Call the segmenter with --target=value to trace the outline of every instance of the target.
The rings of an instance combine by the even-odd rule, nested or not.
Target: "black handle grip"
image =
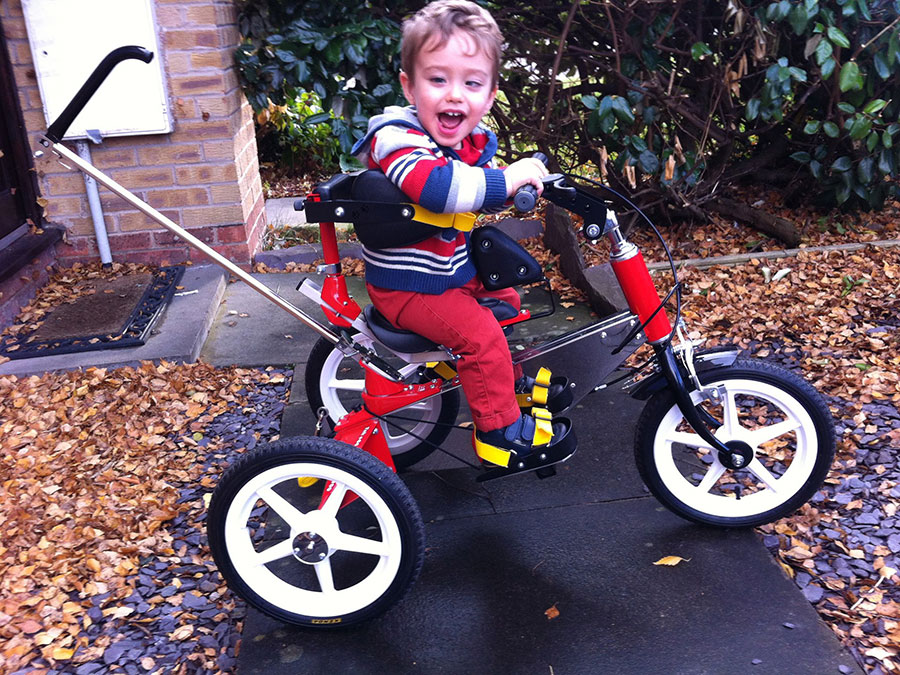
[[[534,207],[538,198],[537,190],[533,185],[527,184],[518,189],[514,196],[513,201],[514,205],[518,211],[523,212],[531,211]],[[548,163],[548,159],[546,155],[540,152],[536,152],[531,156],[546,165]]]
[[[64,136],[72,123],[88,102],[115,66],[122,61],[130,59],[137,59],[149,64],[153,58],[153,52],[138,46],[124,46],[114,50],[107,55],[95,69],[64,110],[48,129],[46,137],[54,143],[58,143]]]

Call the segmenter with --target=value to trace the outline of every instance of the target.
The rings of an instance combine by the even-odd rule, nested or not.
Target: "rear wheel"
[[[733,365],[699,372],[701,384],[718,389],[719,401],[714,404],[704,399],[699,392],[692,392],[692,400],[720,423],[714,434],[721,441],[739,440],[747,443],[753,450],[753,460],[744,469],[730,469],[717,453],[689,427],[669,390],[660,391],[649,400],[640,417],[636,434],[635,453],[638,469],[646,485],[663,504],[680,516],[699,523],[727,527],[757,526],[788,515],[812,497],[828,473],[834,454],[835,439],[832,419],[824,400],[809,383],[782,368],[760,361],[739,358]]]
[[[282,622],[311,627],[341,627],[367,620],[387,610],[405,594],[420,572],[424,558],[424,527],[417,505],[403,482],[391,469],[367,453],[333,439],[294,436],[249,453],[225,472],[212,497],[207,526],[211,551],[219,569],[231,589],[256,608]]]
[[[439,396],[433,396],[407,407],[388,417],[391,422],[383,425],[394,462],[398,469],[408,468],[426,457],[447,438],[458,415],[460,406],[459,389],[453,389]],[[327,339],[321,337],[311,350],[305,370],[305,384],[307,397],[314,414],[323,406],[328,410],[327,422],[333,427],[337,421],[362,402],[361,396],[365,383],[364,371],[356,361],[346,356]],[[396,367],[405,375],[414,372],[417,366],[396,362]],[[375,342],[357,334],[354,339],[370,349],[375,347]]]

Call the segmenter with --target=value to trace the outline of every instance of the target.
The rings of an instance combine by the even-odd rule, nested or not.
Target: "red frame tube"
[[[624,259],[613,258],[611,262],[614,272],[626,298],[631,311],[636,314],[642,323],[646,321],[660,305],[661,300],[650,275],[642,255],[639,250],[635,249],[636,253]],[[667,338],[671,334],[672,326],[663,307],[645,327],[644,332],[649,342],[653,343]]]

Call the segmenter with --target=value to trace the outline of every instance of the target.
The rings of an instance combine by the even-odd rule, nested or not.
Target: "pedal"
[[[536,474],[541,478],[546,478],[556,473],[552,465],[566,461],[576,452],[577,443],[570,421],[565,418],[555,418],[554,423],[562,422],[565,426],[565,431],[556,442],[548,446],[534,449],[531,454],[522,459],[513,458],[509,467],[496,467],[488,469],[476,478],[476,482],[484,482],[531,471],[540,472]]]

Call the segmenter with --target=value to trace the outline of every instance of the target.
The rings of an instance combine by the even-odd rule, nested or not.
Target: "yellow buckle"
[[[521,408],[525,408],[533,406],[532,393],[523,393],[521,394],[516,394],[517,405]]]
[[[412,204],[414,211],[414,221],[442,228],[451,228],[466,232],[472,230],[477,218],[477,214],[471,212],[453,213],[436,213],[426,209],[420,205]]]
[[[436,363],[431,363],[427,364],[436,374],[446,380],[451,380],[456,377],[457,371],[447,362],[438,362]]]
[[[545,386],[540,385],[536,383],[532,391],[532,397],[535,404],[540,405],[546,405],[548,399],[549,389]]]
[[[552,373],[548,368],[541,367],[535,377],[536,384],[546,387],[550,387]]]

